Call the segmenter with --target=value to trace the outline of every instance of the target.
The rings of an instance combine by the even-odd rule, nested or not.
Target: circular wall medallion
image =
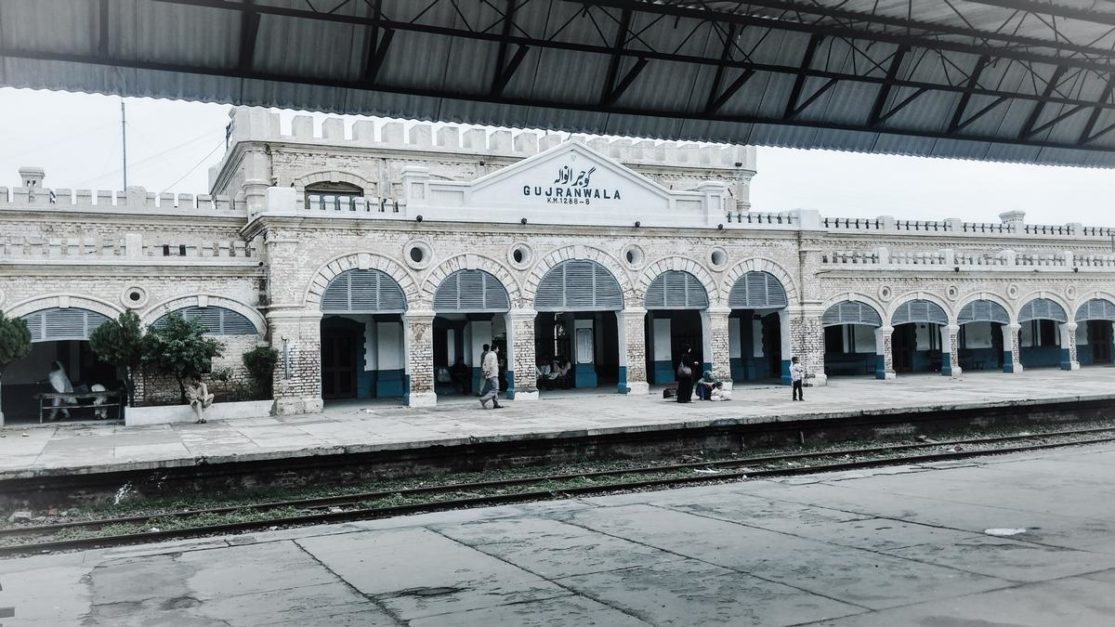
[[[1077,289],[1074,285],[1070,285],[1065,288],[1065,294],[1069,300],[1075,300],[1077,296]]]
[[[878,295],[881,300],[886,301],[890,301],[893,296],[893,292],[892,288],[888,285],[882,285],[878,290]]]
[[[524,242],[516,242],[509,247],[507,257],[510,264],[517,269],[526,269],[533,262],[533,251],[531,247]]]
[[[636,269],[642,266],[645,260],[645,255],[642,249],[636,245],[630,245],[624,250],[623,257],[625,261],[630,268]]]
[[[954,301],[960,296],[960,292],[958,287],[954,285],[950,285],[946,287],[946,296],[949,300]]]
[[[1015,284],[1010,284],[1007,288],[1007,295],[1012,299],[1018,298],[1020,292],[1019,287]]]
[[[136,286],[131,286],[123,290],[121,294],[120,299],[125,308],[132,309],[136,309],[142,307],[148,303],[148,294],[143,288]]]
[[[709,252],[709,261],[712,267],[717,270],[721,270],[727,266],[728,262],[728,254],[723,248],[715,247]]]
[[[427,242],[420,240],[412,240],[403,246],[403,251],[404,261],[412,268],[420,270],[429,267],[433,261],[433,252],[431,247]]]

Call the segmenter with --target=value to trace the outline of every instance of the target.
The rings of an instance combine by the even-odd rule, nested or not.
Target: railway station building
[[[31,355],[10,367],[3,381],[4,411],[14,416],[55,360],[63,362],[73,381],[110,383],[114,373],[91,354],[87,339],[96,326],[130,309],[151,326],[175,312],[198,320],[225,345],[217,388],[245,378],[240,355],[258,345],[272,345],[280,355],[274,374],[274,413],[314,412],[333,399],[396,398],[412,406],[430,405],[447,396],[476,394],[482,344],[500,346],[508,397],[531,400],[561,388],[599,388],[630,395],[673,381],[678,355],[689,346],[715,378],[736,383],[787,382],[790,358],[797,355],[817,385],[832,377],[892,378],[906,373],[1021,372],[1023,368],[1075,368],[1112,362],[1115,309],[1115,229],[1074,224],[1029,225],[1021,212],[1005,210],[999,222],[833,217],[807,209],[776,213],[752,210],[748,190],[757,171],[754,147],[597,138],[412,123],[327,120],[316,131],[311,117],[299,116],[284,130],[275,111],[237,106],[232,110],[226,154],[212,170],[207,194],[153,194],[137,186],[120,192],[45,188],[46,172],[25,167],[15,188],[0,188],[0,312],[28,320],[34,345]],[[139,397],[150,404],[174,398],[178,390],[166,380],[145,373],[139,380]]]

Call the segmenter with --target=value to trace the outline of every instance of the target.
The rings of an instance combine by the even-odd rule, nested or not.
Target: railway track
[[[87,549],[296,526],[383,518],[402,515],[542,500],[563,496],[581,496],[691,484],[863,469],[891,465],[930,463],[1083,444],[1115,442],[1115,427],[1108,427],[894,445],[647,466],[621,469],[537,476],[466,483],[450,483],[394,490],[375,491],[316,498],[264,502],[224,507],[0,528],[0,557],[56,551]],[[123,526],[146,527],[169,522],[186,523],[176,528],[96,535],[98,531]],[[233,514],[254,514],[262,516],[252,520],[211,524],[190,524],[190,520],[225,516]],[[294,511],[299,513],[271,516],[267,513]]]

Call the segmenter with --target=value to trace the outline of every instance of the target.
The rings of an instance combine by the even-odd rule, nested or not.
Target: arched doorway
[[[1020,336],[1019,340],[1020,350],[1020,361],[1024,368],[1063,367],[1070,363],[1070,349],[1063,340],[1068,332],[1063,327],[1069,319],[1063,307],[1051,299],[1039,297],[1029,301],[1019,309]]]
[[[341,273],[332,279],[322,295],[321,349],[322,399],[369,398],[402,398],[406,393],[404,334],[402,316],[408,305],[403,290],[391,276],[382,271],[373,269],[353,269]]]
[[[623,295],[619,282],[605,267],[594,260],[565,260],[549,270],[539,283],[535,298],[535,308],[538,313],[535,322],[535,347],[538,363],[553,362],[568,372],[551,382],[540,380],[540,384],[581,388],[592,388],[604,385],[619,385],[619,350],[617,313],[623,309]]]
[[[645,300],[646,316],[646,364],[649,382],[660,385],[675,381],[677,362],[686,347],[691,347],[697,359],[709,369],[707,363],[710,356],[704,354],[704,341],[709,301],[706,289],[694,275],[683,271],[666,271],[656,277],[647,289]]]
[[[964,371],[1003,369],[1012,363],[1013,357],[1007,353],[1011,344],[1010,339],[1009,314],[1003,306],[991,300],[981,299],[969,302],[961,308],[956,321],[959,326],[957,350],[960,368]]]
[[[945,367],[942,349],[942,334],[948,323],[948,317],[943,308],[931,301],[922,299],[915,299],[900,304],[891,317],[892,335],[892,360],[894,371],[898,373],[939,372]]]
[[[876,330],[882,326],[882,317],[874,308],[864,302],[847,300],[831,305],[821,317],[825,335],[825,346],[824,363],[826,376],[877,376],[877,371],[886,368],[877,352]]]
[[[31,333],[32,350],[26,357],[10,365],[6,370],[3,382],[4,391],[1,397],[6,422],[37,422],[39,418],[39,401],[35,399],[35,394],[55,392],[49,383],[45,383],[54,362],[59,362],[76,391],[87,391],[93,384],[99,384],[110,390],[122,387],[114,367],[99,360],[90,348],[88,339],[95,329],[110,319],[105,314],[77,307],[39,309],[22,317]],[[94,417],[91,409],[70,410],[70,417],[74,419],[86,419]]]
[[[761,271],[749,271],[739,278],[730,290],[728,302],[730,310],[729,327],[730,360],[733,380],[737,382],[770,380],[775,377],[788,385],[790,357],[788,306],[785,288],[773,274]]]
[[[1081,366],[1090,365],[1109,365],[1113,363],[1113,344],[1115,338],[1112,327],[1115,322],[1115,304],[1104,298],[1096,298],[1085,302],[1078,308],[1075,317],[1078,326],[1076,330],[1077,359]]]
[[[501,384],[506,389],[506,364],[510,362],[507,313],[510,309],[510,298],[506,289],[496,276],[481,270],[467,269],[454,272],[444,279],[435,292],[433,331],[434,335],[433,354],[435,388],[436,394],[475,394],[480,391],[482,382],[480,358],[484,344],[500,346]]]

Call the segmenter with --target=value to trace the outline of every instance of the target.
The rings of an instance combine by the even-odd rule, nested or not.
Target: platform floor
[[[482,509],[87,552],[0,561],[0,607],[15,608],[9,627],[36,625],[329,626],[493,627],[775,625],[885,626],[1034,625],[1107,626],[1115,614],[1115,445],[1092,445],[923,466],[911,466]],[[993,536],[993,529],[1022,530],[1017,535]]]
[[[662,399],[660,393],[637,397],[604,392],[546,392],[540,401],[507,402],[503,410],[482,410],[475,399],[446,397],[436,408],[410,408],[391,403],[341,403],[316,414],[138,427],[93,423],[0,428],[0,478],[45,474],[80,473],[192,465],[204,458],[208,463],[404,448],[562,435],[587,435],[702,426],[717,421],[759,422],[792,419],[822,419],[860,411],[923,410],[979,405],[1090,398],[1115,398],[1115,368],[1090,368],[1077,371],[1035,370],[1019,374],[977,373],[954,379],[937,375],[905,376],[888,382],[870,379],[834,378],[827,387],[805,388],[805,402],[792,402],[788,386],[737,386],[733,401],[680,404]]]

